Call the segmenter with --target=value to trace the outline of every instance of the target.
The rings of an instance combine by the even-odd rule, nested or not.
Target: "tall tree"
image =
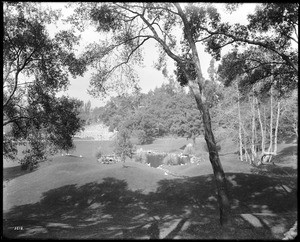
[[[203,120],[205,138],[209,152],[210,161],[212,165],[217,186],[218,199],[220,208],[220,221],[222,225],[228,222],[230,206],[227,192],[226,179],[225,174],[220,161],[214,136],[211,126],[211,121],[209,109],[204,92],[204,81],[198,52],[196,44],[198,42],[203,41],[202,30],[203,27],[214,26],[221,20],[216,9],[209,5],[198,6],[198,4],[188,3],[183,10],[179,3],[95,3],[88,4],[83,3],[76,10],[76,15],[81,12],[85,19],[88,18],[96,24],[97,30],[108,33],[109,37],[109,41],[103,41],[100,45],[94,44],[90,47],[86,53],[86,59],[93,63],[98,65],[98,71],[91,80],[91,84],[94,88],[91,93],[97,93],[105,91],[109,87],[108,81],[114,79],[120,81],[120,75],[133,75],[132,63],[140,62],[141,58],[141,47],[146,41],[153,40],[160,46],[161,55],[160,62],[162,63],[167,55],[177,64],[178,68],[177,77],[181,84],[188,86],[195,100]],[[181,42],[176,38],[181,31]],[[77,16],[72,21],[79,20]]]
[[[211,81],[215,81],[216,78],[215,77],[217,69],[216,71],[215,66],[215,60],[213,57],[210,62],[209,67],[207,71],[209,75],[209,77]]]
[[[54,39],[50,38],[46,30],[46,24],[56,20],[59,15],[56,11],[47,10],[43,11],[38,8],[38,3],[21,2],[4,2],[3,62],[4,66],[3,71],[3,127],[9,127],[10,132],[6,134],[3,150],[6,157],[14,158],[16,149],[13,146],[12,140],[29,139],[30,135],[42,134],[43,138],[47,140],[53,146],[60,149],[69,149],[73,147],[72,140],[72,135],[81,128],[82,123],[78,117],[77,109],[81,104],[76,100],[70,100],[64,97],[60,98],[55,97],[58,91],[65,90],[68,84],[68,72],[75,76],[82,74],[85,69],[84,61],[75,58],[75,54],[71,51],[72,47],[77,41],[77,37],[70,32],[66,31],[62,31],[57,34]]]
[[[123,128],[118,132],[116,139],[115,140],[115,144],[114,151],[116,155],[120,156],[123,163],[125,163],[126,157],[132,158],[133,155],[135,151],[135,148],[130,140],[130,133],[127,129]]]

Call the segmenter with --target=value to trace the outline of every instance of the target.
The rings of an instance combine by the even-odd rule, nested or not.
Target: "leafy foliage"
[[[116,12],[115,12],[111,9],[105,4],[104,4],[99,8],[93,8],[90,13],[91,19],[96,22],[98,23],[97,31],[103,31],[107,32],[111,30],[115,30],[121,27],[120,22],[118,22],[118,20],[115,16]]]
[[[127,129],[131,131],[133,136],[137,137],[139,144],[144,144],[151,143],[155,137],[160,137],[166,135],[175,135],[193,139],[203,133],[202,121],[199,110],[197,108],[193,99],[190,94],[185,93],[181,87],[174,87],[171,81],[169,84],[165,84],[158,88],[145,94],[138,94],[130,96],[121,96],[114,98],[103,107],[103,112],[99,117],[105,124],[109,126],[111,131],[115,130],[120,130],[125,127]],[[214,94],[210,94],[211,98],[214,98]]]
[[[233,45],[234,47],[250,45],[258,47],[259,53],[267,52],[269,56],[272,55],[276,58],[277,65],[274,67],[281,66],[290,71],[292,75],[297,76],[298,72],[298,52],[294,50],[293,44],[298,44],[298,37],[297,33],[298,25],[298,15],[299,3],[289,3],[285,4],[279,3],[263,3],[256,9],[254,14],[248,16],[249,21],[248,25],[221,23],[212,28],[206,28],[206,32],[210,34],[210,38],[206,40],[207,51],[214,55],[218,60],[220,56],[220,49],[228,45]]]
[[[287,98],[283,100],[282,105],[281,124],[279,128],[279,138],[283,139],[285,137],[294,136],[298,137],[298,119],[299,115],[298,108],[298,95],[297,91],[299,90],[294,90],[291,95]]]
[[[8,127],[7,137],[3,149],[4,156],[8,158],[15,158],[15,144],[9,140],[27,140],[29,147],[22,163],[37,162],[44,159],[47,150],[56,149],[67,150],[73,148],[72,136],[81,129],[83,123],[78,117],[78,109],[81,104],[78,100],[63,97],[57,98],[56,93],[66,89],[68,85],[68,75],[70,74],[74,77],[78,75],[82,75],[85,70],[85,63],[83,59],[77,59],[72,51],[74,44],[78,43],[78,38],[71,31],[61,31],[51,40],[46,29],[46,24],[56,21],[60,15],[56,11],[40,9],[36,3],[11,3],[7,2],[3,5],[5,9],[4,17],[3,58],[4,65],[3,72],[3,127]]]
[[[132,158],[135,151],[135,147],[133,145],[130,140],[130,133],[129,131],[125,129],[121,129],[118,133],[115,142],[115,147],[114,151],[116,155],[120,156],[123,162],[125,162],[125,160],[126,156],[130,158]]]
[[[265,51],[260,47],[253,47],[245,49],[242,53],[235,50],[224,56],[219,67],[218,73],[226,86],[230,85],[236,78],[242,77],[239,84],[241,89],[245,92],[249,92],[255,84],[261,83],[264,87],[261,91],[268,92],[272,84],[282,97],[297,87],[298,77],[294,75],[292,67],[283,64],[278,57],[274,53]],[[272,81],[270,83],[270,77]]]

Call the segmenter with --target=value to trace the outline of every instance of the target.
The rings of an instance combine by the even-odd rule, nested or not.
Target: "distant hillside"
[[[104,140],[110,140],[115,136],[116,132],[109,132],[109,128],[103,124],[91,124],[93,125],[88,125],[84,127],[84,131],[82,131],[76,134],[75,137],[76,138],[85,139]]]

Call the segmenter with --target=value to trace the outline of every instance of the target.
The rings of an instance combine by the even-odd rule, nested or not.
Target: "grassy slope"
[[[77,144],[77,149],[71,153],[84,156],[81,158],[62,156],[57,156],[51,161],[45,163],[36,171],[18,176],[7,183],[3,190],[4,208],[6,222],[5,232],[12,237],[18,236],[48,238],[119,238],[120,226],[128,228],[152,220],[151,213],[160,219],[161,237],[165,237],[175,221],[185,222],[182,227],[176,224],[173,233],[178,228],[180,232],[176,233],[177,238],[228,238],[248,239],[261,238],[278,238],[296,220],[296,187],[294,178],[278,179],[251,174],[249,165],[237,161],[237,155],[229,154],[229,146],[219,154],[224,169],[228,177],[233,214],[241,214],[235,221],[237,227],[235,231],[222,231],[217,223],[218,213],[216,198],[211,166],[208,160],[199,165],[192,165],[168,167],[173,173],[190,177],[185,179],[178,179],[172,176],[165,176],[164,171],[133,162],[126,162],[127,169],[121,164],[104,165],[96,162],[94,155],[95,150],[100,145],[105,153],[109,154],[112,150],[111,143],[102,141],[98,143],[83,141]],[[189,142],[184,139],[173,139],[158,139],[152,144],[142,148],[163,152],[182,152],[178,149]],[[295,145],[288,144],[279,146],[279,159],[291,163],[289,157],[295,150]],[[91,210],[92,205],[97,207],[102,198],[90,198],[96,194],[107,194],[109,203],[102,209]],[[79,211],[74,208],[84,199],[96,201],[89,207],[85,207]],[[23,218],[22,224],[26,227],[25,231],[17,233],[12,231],[13,226],[19,225]],[[63,198],[66,194],[76,200],[74,203],[61,201],[57,204],[58,199]],[[123,205],[120,201],[123,195],[135,199]],[[125,182],[126,186],[119,191],[118,187],[113,189],[112,193],[105,191],[107,187],[121,186]],[[188,221],[182,220],[186,215],[187,208],[190,214]],[[199,149],[203,149],[203,140],[197,142]],[[273,216],[252,215],[266,213]],[[100,215],[92,216],[97,211],[101,211]],[[115,198],[118,203],[112,207]],[[85,195],[79,195],[83,190]],[[72,215],[74,219],[66,218]],[[106,229],[102,231],[99,226]],[[52,223],[57,223],[56,228]],[[86,229],[80,230],[81,226]]]
[[[112,177],[127,181],[130,189],[135,190],[139,189],[145,192],[154,191],[156,188],[156,183],[160,180],[165,178],[163,172],[147,166],[134,162],[125,162],[128,168],[124,168],[121,163],[109,165],[106,165],[92,161],[86,158],[76,158],[66,156],[68,157],[57,157],[49,164],[43,164],[36,172],[29,173],[11,180],[3,190],[4,198],[4,204],[3,209],[6,211],[14,206],[18,206],[24,204],[38,202],[44,192],[53,189],[66,185],[73,184],[80,186],[90,182],[101,182],[104,177]]]

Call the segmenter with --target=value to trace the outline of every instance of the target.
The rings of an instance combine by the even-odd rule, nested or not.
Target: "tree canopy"
[[[3,20],[4,24],[3,45],[3,127],[10,127],[6,135],[3,151],[5,156],[13,159],[15,151],[13,140],[28,140],[31,135],[42,135],[43,139],[56,148],[67,150],[73,148],[72,137],[76,131],[80,130],[83,124],[77,116],[77,111],[81,104],[78,100],[55,96],[60,90],[66,90],[69,81],[67,76],[70,74],[74,76],[81,75],[86,69],[84,61],[76,58],[74,52],[72,51],[73,45],[77,43],[78,39],[72,32],[64,31],[60,31],[54,38],[50,38],[45,25],[60,18],[59,12],[47,9],[43,10],[39,8],[38,4],[26,2],[6,2],[4,5],[4,15]]]

